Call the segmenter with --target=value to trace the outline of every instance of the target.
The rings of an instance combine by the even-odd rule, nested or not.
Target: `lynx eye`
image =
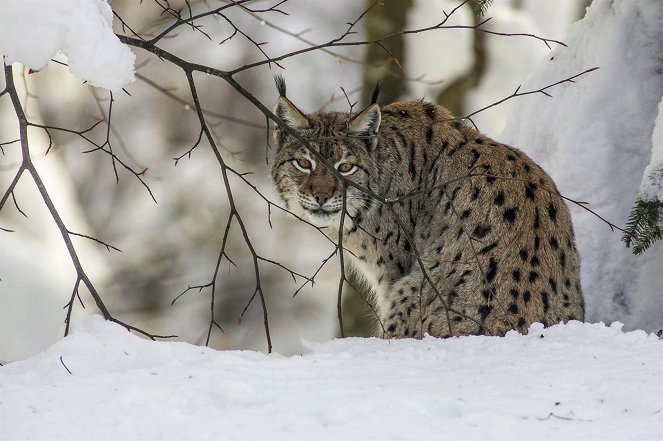
[[[299,159],[294,159],[292,162],[295,167],[300,170],[303,171],[307,172],[311,170],[312,166],[312,164],[310,160],[303,158],[297,158]]]
[[[353,173],[356,170],[357,166],[353,164],[348,162],[340,163],[337,167],[338,171],[345,175]]]

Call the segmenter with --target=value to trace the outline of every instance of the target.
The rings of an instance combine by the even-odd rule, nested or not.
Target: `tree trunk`
[[[377,44],[369,45],[366,53],[364,73],[364,85],[361,103],[366,106],[369,102],[373,88],[379,80],[382,84],[382,89],[380,102],[385,103],[396,101],[402,97],[406,91],[403,68],[401,66],[405,61],[404,37],[400,35],[381,42],[384,48]],[[408,12],[413,5],[413,0],[391,0],[373,8],[366,16],[366,27],[367,39],[373,40],[405,29]],[[374,3],[373,0],[367,0],[367,7]]]

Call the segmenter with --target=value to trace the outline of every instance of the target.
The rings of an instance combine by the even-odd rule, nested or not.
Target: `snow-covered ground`
[[[534,323],[527,337],[513,332],[504,337],[473,337],[413,340],[345,339],[310,345],[310,353],[289,357],[245,351],[217,351],[184,343],[156,342],[141,339],[96,315],[76,324],[73,333],[38,356],[0,368],[0,438],[5,439],[475,439],[594,439],[663,440],[663,341],[642,331],[623,333],[620,325],[571,323],[546,328]]]

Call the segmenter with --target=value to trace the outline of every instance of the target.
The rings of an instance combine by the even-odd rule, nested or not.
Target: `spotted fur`
[[[579,276],[579,257],[575,247],[570,213],[550,177],[523,152],[495,141],[454,120],[446,109],[425,101],[397,102],[381,107],[374,103],[356,115],[339,112],[318,112],[306,115],[281,95],[274,112],[340,172],[345,169],[346,178],[390,200],[418,190],[436,188],[387,206],[351,186],[347,187],[347,213],[342,239],[351,267],[367,282],[373,293],[384,337],[419,337],[426,333],[436,336],[479,334],[502,335],[512,328],[525,334],[533,321],[547,325],[585,318]],[[343,199],[343,183],[287,132],[277,127],[273,136],[278,149],[270,170],[275,188],[289,209],[325,229],[336,241]],[[417,253],[436,289],[431,286],[417,259]],[[401,229],[391,211],[403,222]]]

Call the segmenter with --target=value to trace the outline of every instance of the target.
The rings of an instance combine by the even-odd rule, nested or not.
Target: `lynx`
[[[465,335],[503,335],[511,329],[526,334],[531,323],[540,322],[547,326],[560,322],[584,319],[584,306],[579,277],[579,262],[569,210],[550,177],[522,151],[494,141],[457,120],[444,108],[423,100],[377,105],[377,92],[369,106],[356,114],[329,112],[302,113],[286,96],[285,82],[277,77],[279,95],[274,112],[337,171],[333,173],[293,135],[277,126],[273,132],[277,151],[270,168],[273,184],[289,210],[322,228],[330,238],[337,240],[342,211],[346,212],[341,239],[349,265],[371,287],[383,337],[421,337],[425,334],[442,337]],[[343,178],[385,198],[386,204],[347,183],[344,209]]]

